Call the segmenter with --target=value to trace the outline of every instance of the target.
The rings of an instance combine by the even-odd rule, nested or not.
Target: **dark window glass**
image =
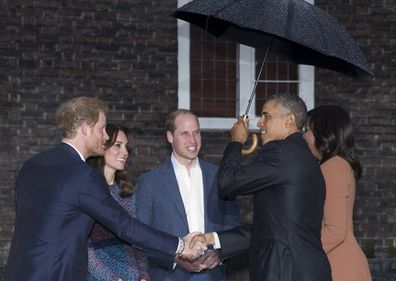
[[[269,52],[261,76],[258,80],[265,80],[265,82],[258,82],[256,90],[256,107],[255,112],[258,117],[261,112],[263,103],[270,96],[277,93],[287,92],[291,93],[298,94],[298,66],[282,59],[280,57]],[[256,73],[258,74],[262,65],[263,60],[265,56],[265,50],[260,49],[256,49]]]
[[[241,113],[237,112],[237,107],[238,95],[237,91],[238,79],[237,74],[238,68],[238,64],[237,44],[227,41],[217,39],[202,29],[190,24],[190,80],[191,110],[201,117],[235,117]],[[275,56],[269,54],[262,74],[259,80],[266,80],[266,82],[259,82],[256,89],[256,115],[260,115],[262,105],[265,99],[271,94],[288,91],[297,94],[298,86],[298,80],[297,65],[286,62]],[[256,49],[256,73],[258,74],[265,54],[263,50]]]
[[[236,78],[237,69],[237,45],[234,43],[217,39],[205,31],[190,24],[190,39],[191,43],[190,56],[190,71],[191,79],[190,83],[191,87],[190,91],[191,97],[191,110],[201,117],[236,117],[237,77]]]

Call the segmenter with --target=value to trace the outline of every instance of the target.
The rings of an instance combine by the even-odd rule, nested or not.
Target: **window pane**
[[[236,117],[237,113],[237,103],[240,93],[237,92],[237,74],[238,68],[237,45],[231,42],[217,39],[202,29],[190,24],[190,87],[190,107],[199,117]],[[284,60],[270,52],[268,56],[256,89],[256,115],[260,115],[262,104],[269,96],[276,93],[287,92],[298,94],[298,67],[297,65]],[[256,75],[258,75],[265,53],[264,49],[256,49]]]
[[[190,73],[191,77],[190,86],[191,102],[190,107],[192,111],[201,117],[236,117],[237,61],[237,44],[217,39],[202,29],[190,24]]]
[[[267,57],[259,82],[256,89],[256,115],[260,115],[262,108],[262,106],[266,99],[270,96],[277,93],[288,92],[298,95],[298,65],[287,61],[275,55],[270,52]],[[261,49],[256,49],[256,73],[258,76],[265,54],[265,50]]]

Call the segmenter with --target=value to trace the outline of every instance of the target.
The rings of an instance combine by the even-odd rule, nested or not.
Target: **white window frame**
[[[182,20],[177,20],[178,26],[178,108],[190,109],[190,24]],[[239,45],[238,51],[239,55],[239,61],[238,74],[239,80],[237,92],[239,95],[239,101],[238,106],[240,115],[244,114],[249,99],[256,79],[255,66],[255,49],[244,45]],[[314,67],[307,65],[298,65],[299,80],[298,87],[298,93],[307,105],[308,111],[314,107]],[[230,129],[235,122],[236,116],[235,118],[199,117],[200,125],[201,129]],[[256,125],[259,119],[255,114],[255,99],[253,101],[249,111],[249,125],[250,129],[257,129]],[[179,7],[189,2],[189,0],[178,0]],[[305,0],[308,2],[313,4],[313,0]]]

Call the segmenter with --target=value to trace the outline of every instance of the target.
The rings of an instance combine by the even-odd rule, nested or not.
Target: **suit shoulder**
[[[82,166],[86,166],[86,163],[79,158],[65,151],[57,148],[59,147],[55,147],[51,149],[40,153],[32,157],[25,162],[23,166],[38,167],[42,167],[42,169],[66,169],[64,168],[70,169],[74,169],[79,170]]]
[[[260,149],[260,153],[258,155],[259,158],[264,157],[267,159],[269,159],[271,158],[280,160],[282,157],[282,150],[284,149],[282,140],[275,140],[267,143]]]
[[[218,166],[214,164],[204,160],[199,159],[199,163],[202,169],[213,170],[211,171],[216,171],[218,170]]]
[[[275,149],[281,149],[283,143],[284,145],[285,141],[286,140],[273,140],[269,142],[264,145],[263,145],[262,149],[268,150]]]
[[[148,171],[142,174],[137,178],[137,182],[153,181],[157,180],[161,178],[172,170],[169,170],[173,167],[172,166],[169,159],[169,162],[168,160],[166,161],[154,168],[150,171]]]

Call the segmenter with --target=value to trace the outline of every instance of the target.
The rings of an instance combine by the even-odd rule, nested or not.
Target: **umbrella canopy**
[[[217,37],[231,40],[235,42],[257,48],[266,48],[272,41],[271,50],[295,63],[312,65],[333,70],[356,78],[362,74],[373,74],[365,58],[357,44],[344,28],[336,19],[321,9],[302,0],[193,0],[175,11],[172,16],[186,21],[202,28]]]

